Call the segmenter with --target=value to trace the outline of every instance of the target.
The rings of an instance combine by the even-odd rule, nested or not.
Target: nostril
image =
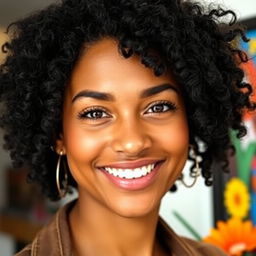
[[[152,144],[150,137],[146,135],[141,133],[141,131],[135,131],[133,130],[132,132],[130,131],[119,133],[117,131],[117,133],[113,135],[111,145],[114,152],[118,153],[122,153],[126,155],[128,158],[128,156],[132,157],[136,157],[140,156],[144,154],[146,150],[150,148]]]

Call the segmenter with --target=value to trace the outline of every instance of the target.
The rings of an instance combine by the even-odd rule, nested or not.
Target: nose
[[[142,126],[139,122],[140,121],[126,121],[124,120],[116,129],[114,132],[112,143],[112,147],[115,152],[120,153],[121,153],[127,157],[137,157],[142,155],[146,150],[150,148],[152,144],[152,140],[149,134],[147,134],[145,127]]]

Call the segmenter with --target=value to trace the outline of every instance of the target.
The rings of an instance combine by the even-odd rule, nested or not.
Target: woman
[[[247,132],[241,121],[242,111],[255,110],[255,106],[250,100],[251,86],[243,81],[243,71],[237,66],[246,60],[246,55],[236,48],[234,40],[240,36],[245,39],[242,29],[235,25],[236,16],[233,12],[220,9],[206,11],[199,4],[183,1],[128,0],[124,1],[100,0],[64,0],[9,26],[11,41],[2,48],[8,55],[0,70],[0,94],[4,109],[1,119],[1,125],[5,130],[5,144],[16,166],[27,165],[30,169],[29,179],[38,183],[47,197],[56,200],[63,196],[74,186],[78,191],[78,199],[59,210],[52,222],[39,233],[33,243],[16,255],[77,255],[119,255],[158,255],[225,255],[218,249],[206,244],[179,237],[159,217],[158,212],[161,199],[168,190],[175,187],[175,181],[182,178],[181,172],[188,157],[192,161],[191,175],[195,180],[200,171],[208,186],[212,183],[211,164],[217,161],[222,164],[223,169],[227,169],[227,155],[231,145],[229,134],[230,129],[236,130],[239,138]],[[230,14],[232,18],[229,24],[222,24],[217,19]],[[198,146],[200,140],[204,144],[203,151]]]

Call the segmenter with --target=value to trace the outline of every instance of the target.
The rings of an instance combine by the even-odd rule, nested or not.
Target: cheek
[[[185,119],[180,122],[175,122],[175,124],[165,128],[163,132],[159,134],[159,144],[161,143],[163,149],[168,158],[168,161],[166,167],[168,178],[163,174],[163,179],[162,184],[166,184],[165,188],[165,192],[169,190],[169,189],[178,177],[182,171],[184,167],[187,160],[188,155],[189,139],[189,131],[186,119]]]
[[[96,136],[96,134],[91,132],[86,131],[83,127],[84,126],[79,125],[75,122],[69,122],[65,125],[64,130],[64,141],[67,153],[71,158],[77,162],[91,162],[97,155],[104,142],[102,140],[102,136]]]
[[[95,176],[94,167],[99,155],[101,154],[101,151],[104,146],[103,143],[102,136],[96,136],[96,134],[92,132],[88,132],[83,126],[75,121],[73,124],[70,120],[63,129],[64,136],[64,140],[69,168],[73,177],[76,181],[79,188],[86,188],[92,191],[97,190],[97,186],[95,187],[96,183],[91,181],[95,180]]]
[[[182,119],[175,122],[169,126],[167,127],[159,133],[158,137],[161,144],[166,151],[171,153],[172,155],[175,154],[181,154],[186,153],[189,142],[189,132],[187,122],[185,118],[182,118]]]

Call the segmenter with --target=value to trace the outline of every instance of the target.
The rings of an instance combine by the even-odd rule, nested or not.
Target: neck
[[[164,254],[155,236],[158,219],[158,213],[159,207],[153,211],[142,217],[124,217],[114,213],[104,206],[88,196],[80,196],[76,204],[70,214],[70,223],[75,255],[79,256],[86,255],[90,255],[101,256],[99,255],[126,256],[130,255],[137,256],[145,256],[164,255]]]

